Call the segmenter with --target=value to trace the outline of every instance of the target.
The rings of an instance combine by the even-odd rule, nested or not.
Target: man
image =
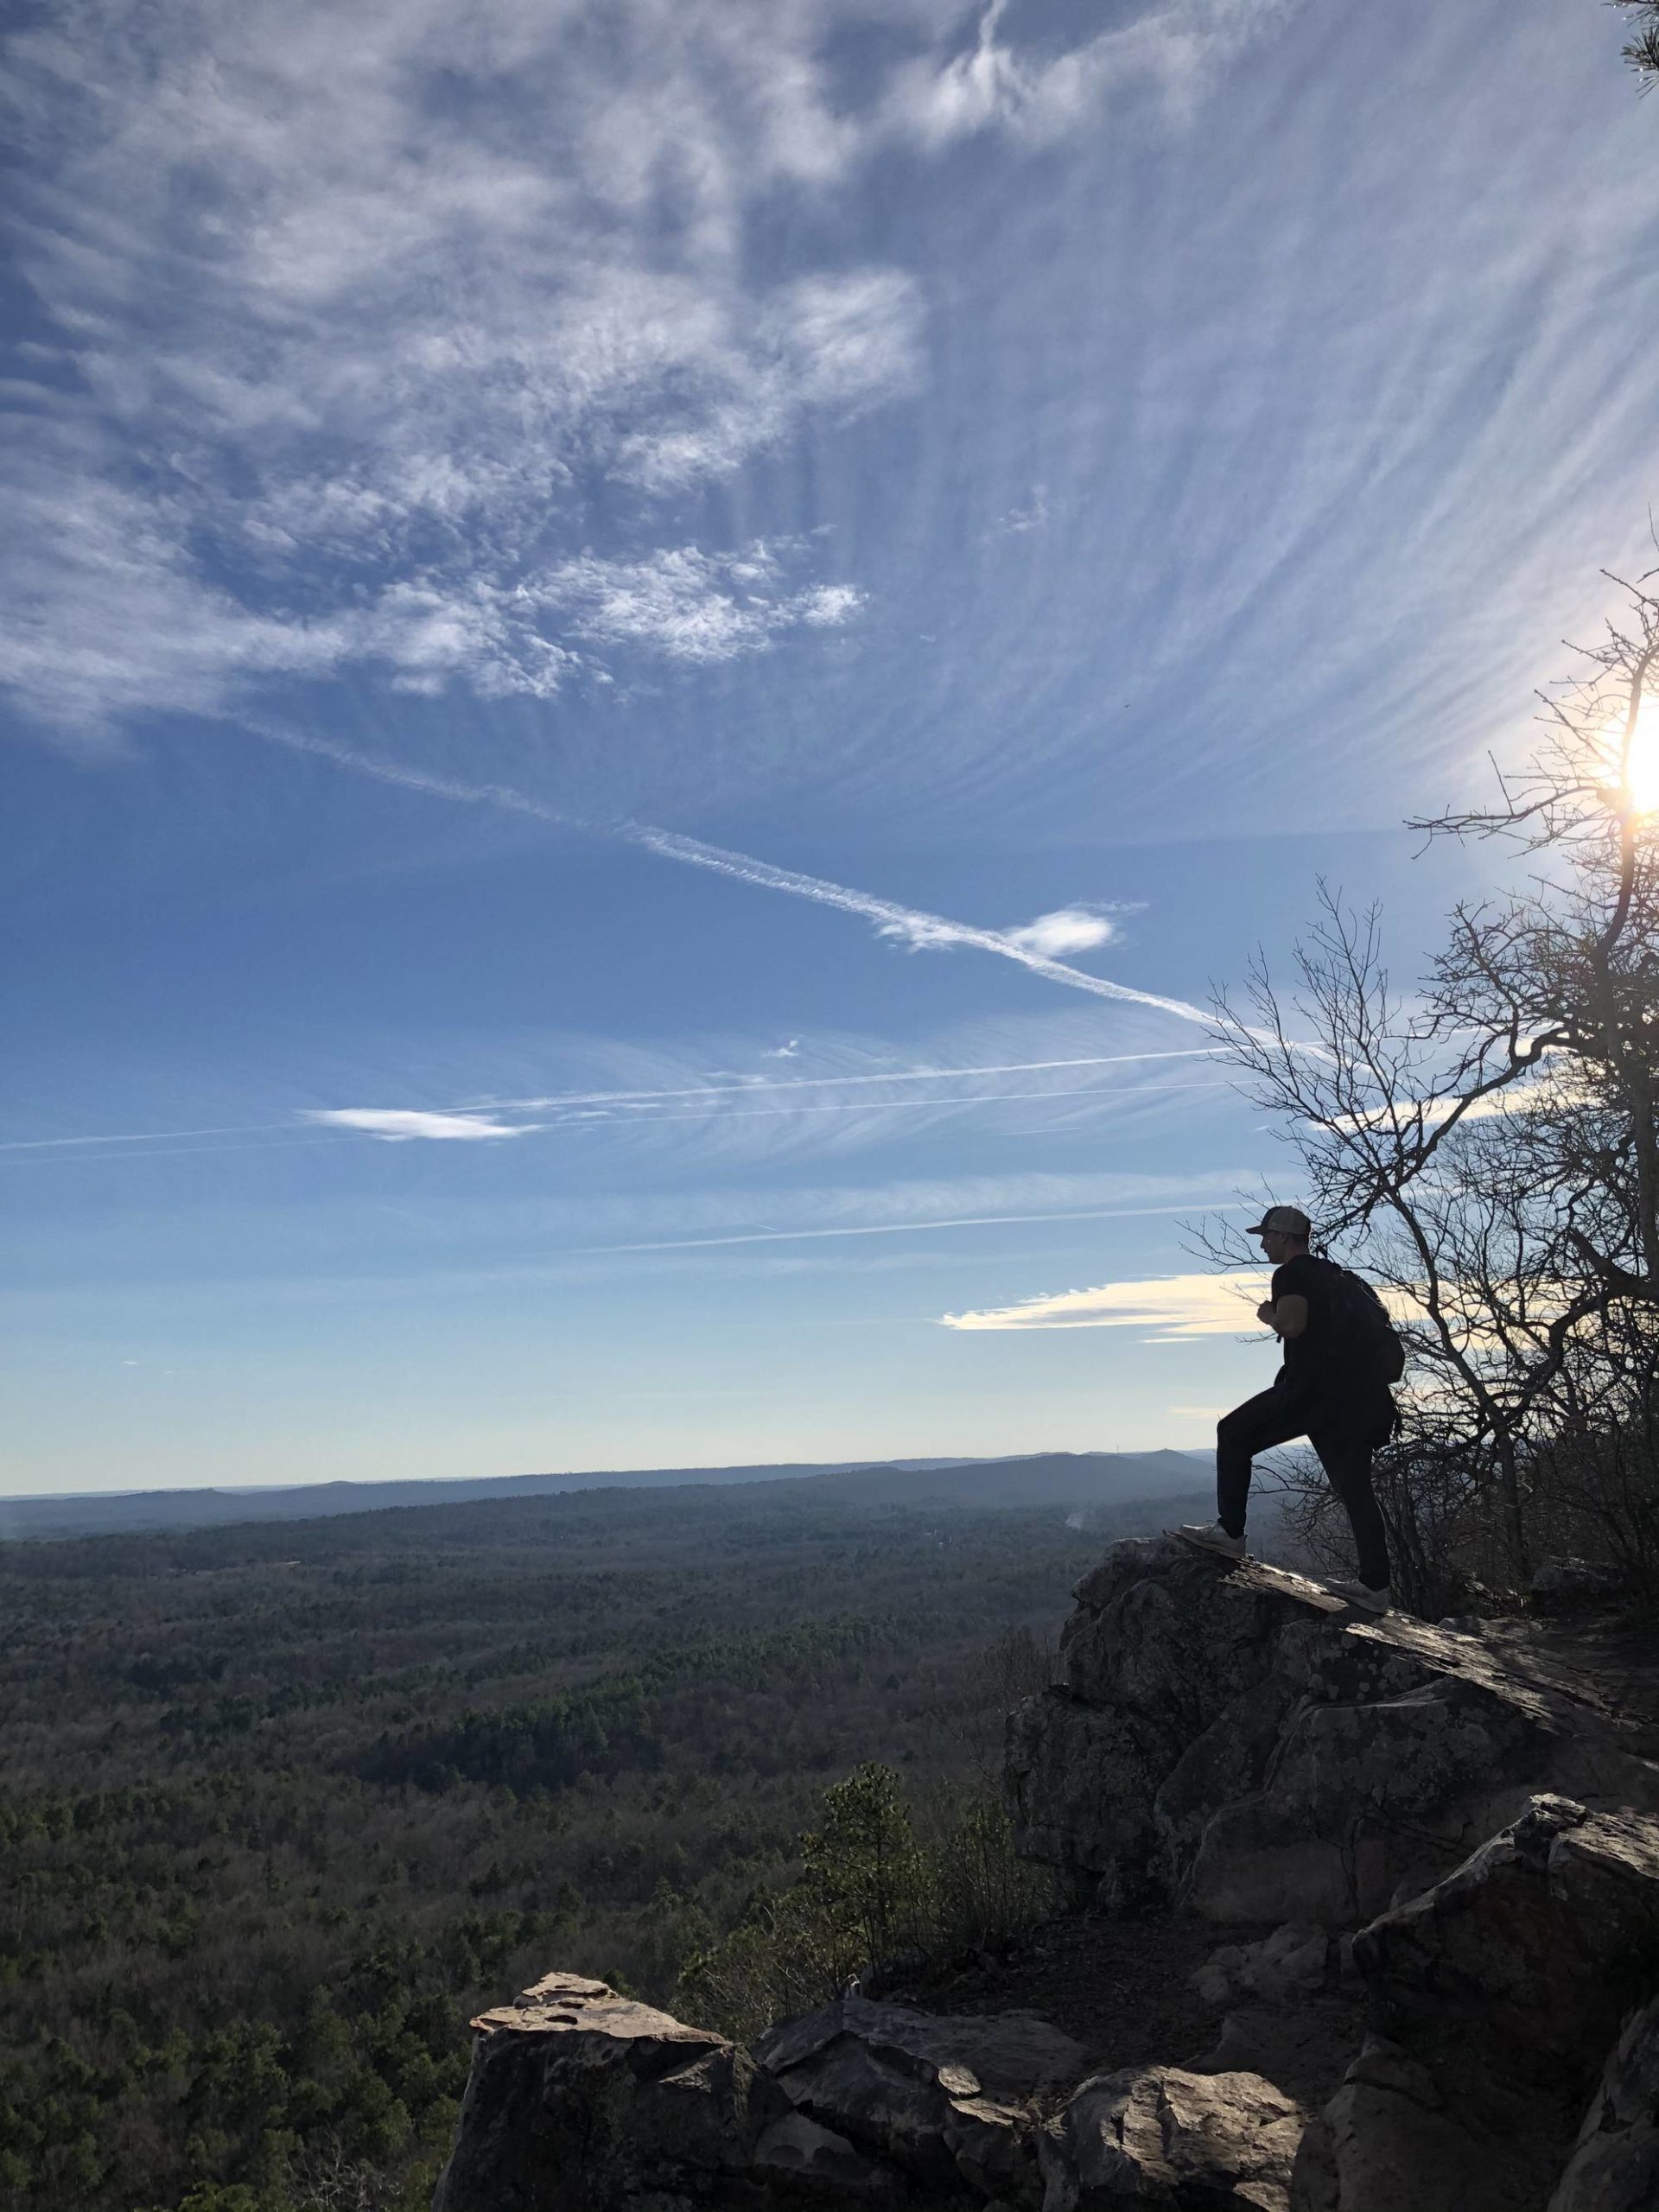
[[[1357,1579],[1329,1586],[1351,1603],[1376,1614],[1389,1610],[1391,1592],[1385,1529],[1370,1481],[1373,1451],[1392,1433],[1395,1408],[1387,1384],[1359,1363],[1353,1333],[1342,1329],[1335,1296],[1343,1281],[1340,1270],[1310,1252],[1311,1224],[1299,1208],[1275,1205],[1251,1230],[1274,1268],[1269,1299],[1257,1308],[1257,1318],[1274,1332],[1283,1346],[1283,1363],[1273,1387],[1225,1415],[1217,1426],[1217,1520],[1208,1527],[1184,1526],[1179,1532],[1189,1541],[1228,1558],[1243,1559],[1247,1503],[1255,1456],[1274,1446],[1306,1435],[1350,1519],[1357,1554]]]

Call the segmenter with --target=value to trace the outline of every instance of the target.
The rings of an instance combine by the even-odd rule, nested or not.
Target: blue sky
[[[13,1491],[1194,1443],[1272,1364],[1228,1289],[1200,1280],[1180,1224],[1265,1182],[1294,1197],[1293,1170],[1205,1051],[1197,1009],[1260,941],[1281,964],[1320,874],[1383,906],[1402,973],[1477,865],[1398,830],[1525,743],[1531,694],[1614,602],[1600,569],[1642,563],[1655,481],[1659,122],[1620,65],[1612,11],[1544,0],[1338,8],[1326,1],[610,0],[67,5],[13,16],[4,276],[3,818],[5,1487]]]

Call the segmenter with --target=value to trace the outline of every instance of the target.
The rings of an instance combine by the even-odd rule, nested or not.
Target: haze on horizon
[[[1401,976],[1489,857],[1415,850],[1400,820],[1456,798],[1526,743],[1534,696],[1613,601],[1601,570],[1648,565],[1658,403],[1643,345],[1659,295],[1659,136],[1620,62],[1614,12],[1532,0],[1338,10],[1302,0],[1113,0],[1089,22],[1056,0],[633,0],[572,5],[136,7],[70,0],[10,37],[0,565],[7,1077],[0,1103],[7,1417],[0,1494],[509,1475],[524,1471],[1192,1446],[1272,1363],[1249,1331],[1249,1284],[1202,1272],[1180,1224],[1290,1177],[1285,1157],[1206,1052],[1202,1007],[1259,940],[1281,966],[1320,876],[1382,906]]]

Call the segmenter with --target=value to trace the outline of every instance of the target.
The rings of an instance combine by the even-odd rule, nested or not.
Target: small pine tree
[[[1659,79],[1659,0],[1613,0],[1613,3],[1625,11],[1631,22],[1631,35],[1623,48],[1624,57],[1642,79],[1644,91]]]

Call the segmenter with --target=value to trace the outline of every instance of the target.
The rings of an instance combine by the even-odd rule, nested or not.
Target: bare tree
[[[1647,1430],[1659,1359],[1659,603],[1650,575],[1626,586],[1626,611],[1581,658],[1580,675],[1543,696],[1543,741],[1519,775],[1497,775],[1497,803],[1414,823],[1429,837],[1506,841],[1526,863],[1522,888],[1456,907],[1445,944],[1409,1000],[1390,986],[1376,910],[1357,914],[1321,883],[1319,920],[1295,952],[1296,980],[1285,998],[1258,954],[1239,1004],[1217,1001],[1217,1034],[1250,1096],[1280,1120],[1300,1157],[1301,1187],[1329,1244],[1354,1250],[1408,1319],[1414,1360],[1404,1436],[1383,1472],[1425,1468],[1443,1522],[1462,1492],[1477,1521],[1501,1529],[1503,1569],[1511,1579],[1530,1572],[1538,1471],[1566,1437]]]

